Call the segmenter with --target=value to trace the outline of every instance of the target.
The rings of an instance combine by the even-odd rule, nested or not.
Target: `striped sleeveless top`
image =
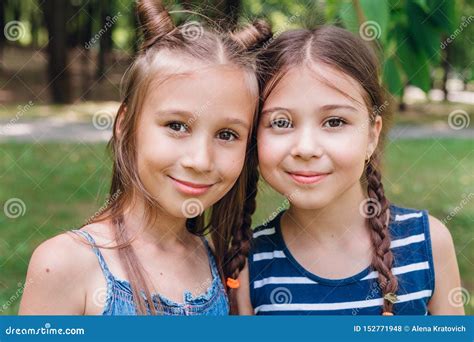
[[[250,297],[256,315],[380,315],[383,301],[377,278],[377,273],[370,266],[361,272],[345,279],[324,279],[304,269],[290,253],[282,237],[280,226],[282,211],[272,221],[255,229],[249,259]],[[398,299],[394,306],[394,315],[429,315],[427,307],[434,290],[434,272],[428,218],[428,212],[403,208],[391,204],[389,228],[392,238],[391,247],[394,257],[394,265],[392,271],[397,278],[399,284],[397,293]]]

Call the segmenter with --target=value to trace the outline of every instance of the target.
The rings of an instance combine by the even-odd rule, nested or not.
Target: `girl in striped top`
[[[389,315],[463,314],[463,310],[454,299],[460,289],[460,278],[452,238],[444,225],[425,211],[402,208],[390,203],[385,196],[380,169],[382,145],[390,117],[390,108],[381,87],[376,56],[366,43],[346,30],[332,26],[323,26],[315,29],[289,31],[276,38],[261,54],[260,77],[263,107],[260,115],[257,136],[260,172],[269,185],[286,197],[290,205],[288,210],[275,214],[271,220],[255,230],[247,265],[240,274],[241,285],[238,291],[239,312],[243,314],[274,315],[302,314]]]

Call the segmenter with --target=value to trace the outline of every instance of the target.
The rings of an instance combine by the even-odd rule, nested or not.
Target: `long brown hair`
[[[378,273],[378,282],[384,297],[383,306],[383,312],[392,313],[393,305],[389,294],[395,294],[398,287],[397,279],[392,272],[393,255],[390,249],[391,240],[388,228],[389,214],[389,202],[385,196],[384,190],[381,179],[380,164],[384,138],[391,121],[392,111],[387,98],[387,94],[380,81],[379,63],[375,51],[361,39],[344,29],[334,26],[327,25],[311,29],[304,29],[288,31],[282,34],[270,43],[259,55],[259,83],[263,102],[290,68],[308,63],[320,62],[342,72],[355,80],[362,86],[364,101],[369,113],[370,125],[374,124],[376,116],[380,115],[383,121],[383,127],[380,137],[380,142],[372,156],[365,166],[364,175],[361,180],[367,188],[368,197],[380,205],[375,215],[368,215],[367,224],[370,228],[370,232],[373,249],[372,266]]]
[[[156,66],[163,57],[162,52],[170,52],[175,56],[182,56],[194,59],[209,65],[229,63],[245,70],[257,104],[258,100],[258,88],[256,73],[255,53],[259,46],[272,36],[269,25],[264,20],[258,20],[236,32],[221,32],[215,29],[208,29],[194,22],[195,27],[192,36],[187,36],[184,26],[176,27],[160,0],[142,0],[137,2],[137,12],[143,37],[140,51],[126,73],[124,80],[123,100],[114,122],[113,135],[108,145],[113,158],[113,166],[110,196],[114,199],[100,215],[91,222],[97,222],[108,220],[113,224],[116,244],[112,247],[99,246],[103,248],[118,248],[118,254],[131,284],[134,300],[139,314],[146,314],[149,308],[151,314],[157,314],[143,268],[139,261],[131,244],[136,237],[129,237],[124,222],[124,211],[133,201],[137,194],[143,197],[145,205],[145,219],[150,223],[155,222],[158,203],[146,189],[139,178],[137,168],[136,129],[139,116],[146,92],[151,82],[156,80],[158,73]],[[242,172],[231,190],[206,213],[186,221],[186,227],[189,232],[198,235],[210,234],[213,244],[217,263],[222,281],[227,277],[236,277],[244,266],[248,250],[249,233],[251,226],[251,216],[255,209],[255,200],[258,177],[255,143],[255,127],[257,118],[255,114],[253,127],[247,143],[247,153]]]

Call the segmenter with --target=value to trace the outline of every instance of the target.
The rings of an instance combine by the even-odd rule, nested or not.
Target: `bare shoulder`
[[[33,252],[28,268],[19,314],[82,314],[84,307],[85,290],[88,279],[86,270],[90,268],[94,260],[94,256],[87,244],[70,232],[65,232],[49,239],[40,244]]]
[[[435,217],[429,215],[429,221],[431,240],[434,255],[435,254],[440,254],[444,255],[448,253],[454,249],[453,239],[449,230],[445,225],[445,224]]]
[[[40,244],[33,252],[30,262],[30,269],[34,270],[43,271],[52,275],[63,275],[69,272],[75,272],[77,267],[81,267],[82,262],[78,262],[78,260],[85,260],[90,252],[90,248],[77,236],[70,232],[65,232],[49,239]]]

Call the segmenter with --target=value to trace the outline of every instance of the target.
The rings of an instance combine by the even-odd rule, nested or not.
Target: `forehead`
[[[264,108],[270,106],[293,107],[297,108],[303,104],[319,107],[326,105],[340,104],[343,105],[351,105],[362,110],[366,108],[364,97],[364,91],[362,87],[356,80],[344,73],[326,64],[318,62],[311,62],[311,63],[289,68],[280,79],[276,81],[275,85],[268,95],[264,104]]]
[[[163,73],[159,75],[151,81],[148,91],[149,96],[159,102],[179,98],[180,102],[195,101],[200,101],[212,98],[215,102],[245,97],[252,98],[256,96],[255,92],[251,90],[256,86],[256,78],[249,77],[248,73],[241,69],[232,66],[224,65],[218,65],[216,66],[203,66],[185,71],[170,73]]]
[[[258,96],[256,79],[250,80],[247,71],[228,65],[218,65],[216,66],[204,66],[184,72],[176,73],[160,74],[150,82],[144,100],[143,113],[145,117],[159,113],[166,112],[170,113],[185,112],[192,116],[193,120],[200,121],[215,122],[223,120],[236,119],[243,120],[249,128],[252,123]],[[253,82],[253,92],[248,82]]]

